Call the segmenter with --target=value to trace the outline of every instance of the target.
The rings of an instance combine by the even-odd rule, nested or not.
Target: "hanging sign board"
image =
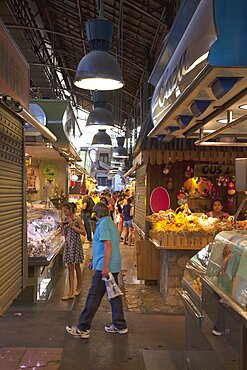
[[[153,213],[156,213],[160,211],[161,210],[166,210],[170,208],[170,197],[166,189],[162,187],[157,187],[152,191],[150,199],[150,207]]]
[[[194,176],[197,177],[205,177],[224,176],[234,176],[235,172],[235,170],[234,166],[228,165],[223,165],[215,164],[206,163],[202,164],[196,164],[194,168]]]
[[[49,181],[51,181],[57,176],[58,172],[57,166],[55,164],[51,163],[46,163],[42,169],[42,173],[45,178]]]
[[[29,66],[26,60],[17,47],[12,38],[0,20],[0,86],[1,94],[8,95],[19,103],[28,110],[29,106]]]
[[[153,122],[155,126],[162,121],[168,112],[186,90],[187,88],[205,67],[208,63],[208,57],[210,48],[217,38],[213,14],[213,0],[203,0],[196,10],[194,15],[179,44],[178,45],[164,71],[156,87],[152,98],[151,109]]]

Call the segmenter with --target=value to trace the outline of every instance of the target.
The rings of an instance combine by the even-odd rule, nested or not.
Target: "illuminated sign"
[[[199,5],[176,49],[165,69],[155,89],[152,100],[151,109],[153,122],[155,126],[164,119],[166,115],[187,89],[208,63],[208,57],[210,48],[217,38],[214,21],[213,12],[213,0],[204,0]]]

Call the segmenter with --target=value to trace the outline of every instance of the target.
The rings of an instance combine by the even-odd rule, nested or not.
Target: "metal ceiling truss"
[[[144,121],[148,114],[150,97],[152,93],[151,87],[147,85],[148,78],[160,51],[163,41],[174,18],[181,0],[127,0],[20,0],[4,0],[11,10],[13,20],[10,25],[9,16],[7,26],[30,64],[31,76],[31,89],[33,96],[48,98],[67,98],[66,91],[72,94],[72,101],[74,105],[80,104],[84,110],[89,108],[91,100],[91,92],[79,90],[73,84],[76,68],[81,58],[90,51],[86,37],[85,22],[98,16],[100,11],[104,12],[104,17],[113,22],[113,38],[110,51],[118,60],[123,71],[125,86],[121,92],[113,92],[109,94],[109,105],[112,109],[117,123],[128,131],[135,129]],[[64,82],[59,81],[62,74]],[[0,11],[0,18],[4,15]],[[20,35],[24,35],[22,41]]]

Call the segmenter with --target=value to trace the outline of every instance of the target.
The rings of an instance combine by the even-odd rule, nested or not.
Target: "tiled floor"
[[[64,275],[63,273],[49,302],[40,304],[21,306],[12,305],[5,315],[0,318],[0,370],[19,370],[23,369],[42,370],[142,370],[183,370],[182,354],[184,343],[184,316],[177,316],[165,315],[162,310],[162,301],[157,287],[149,287],[136,279],[135,259],[133,253],[133,247],[122,246],[123,266],[122,288],[124,292],[125,310],[129,331],[128,335],[121,336],[106,334],[103,329],[104,325],[111,321],[110,307],[108,300],[104,299],[94,319],[89,340],[75,339],[65,332],[65,325],[76,323],[81,310],[85,302],[91,280],[92,272],[85,267],[83,275],[83,286],[81,294],[73,300],[61,301],[64,290]],[[178,352],[181,356],[173,363],[173,350]],[[86,244],[85,249],[88,260],[91,251],[90,247]],[[164,358],[168,361],[169,367],[164,367]]]

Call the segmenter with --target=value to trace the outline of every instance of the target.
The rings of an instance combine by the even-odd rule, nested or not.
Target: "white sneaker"
[[[212,334],[216,336],[220,336],[229,334],[230,333],[230,329],[228,328],[226,329],[222,330],[224,331],[219,331],[215,329],[213,329]]]
[[[212,329],[212,334],[216,336],[221,336],[222,334],[222,332],[215,329],[213,331]]]
[[[128,333],[128,328],[118,329],[112,324],[113,325],[105,326],[104,328],[105,332],[109,333],[113,333],[124,334]]]
[[[66,331],[70,334],[75,337],[77,337],[85,339],[89,338],[90,334],[90,330],[83,331],[79,329],[75,326],[66,326]]]

